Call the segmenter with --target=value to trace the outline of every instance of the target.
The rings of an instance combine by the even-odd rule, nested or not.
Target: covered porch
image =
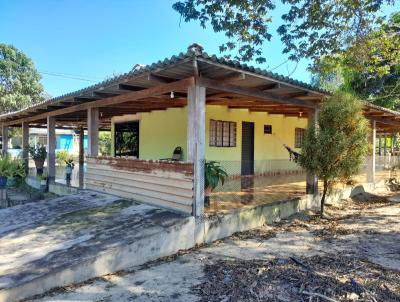
[[[24,148],[29,144],[29,128],[34,127],[47,127],[47,171],[51,182],[57,182],[55,158],[55,135],[57,127],[79,129],[80,137],[79,159],[71,185],[105,192],[198,216],[208,212],[228,210],[291,198],[306,194],[317,194],[318,184],[314,175],[308,175],[290,160],[285,145],[294,150],[298,149],[302,131],[318,116],[318,105],[326,93],[308,85],[255,68],[207,55],[198,45],[191,45],[187,53],[144,67],[136,67],[129,73],[70,94],[59,97],[20,111],[0,116],[3,134],[3,152],[7,151],[7,133],[9,127],[22,127],[22,144],[24,156],[28,163],[28,157]],[[365,104],[365,114],[371,121],[371,140],[376,151],[376,133],[395,133],[400,125],[398,113]],[[225,167],[229,175],[227,183],[212,193],[210,209],[204,208],[204,164],[206,160],[215,160]],[[99,156],[99,130],[112,131],[112,151],[109,157]],[[122,124],[130,124],[131,148],[126,151],[118,147],[117,134]],[[368,181],[373,182],[376,177],[376,159],[374,151],[366,163],[365,174]],[[179,160],[171,155],[176,147],[181,147],[182,153]],[[86,131],[88,138],[88,151],[84,153],[83,138]]]

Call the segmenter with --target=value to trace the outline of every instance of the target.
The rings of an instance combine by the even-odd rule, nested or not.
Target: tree
[[[102,155],[106,155],[110,156],[111,154],[111,132],[109,131],[100,131],[99,134],[99,146],[100,152]]]
[[[348,0],[344,1],[328,0],[311,1],[307,0],[281,0],[282,7],[288,10],[281,16],[283,23],[277,30],[285,47],[283,52],[289,55],[289,59],[297,61],[301,58],[309,58],[314,61],[325,55],[339,54],[350,45],[356,45],[361,41],[365,41],[365,37],[375,28],[379,25],[382,19],[377,15],[384,4],[394,5],[396,0],[376,0],[356,1]],[[214,31],[225,33],[228,41],[220,46],[221,52],[227,52],[238,51],[234,58],[243,61],[250,61],[254,59],[259,63],[267,61],[262,51],[264,42],[271,40],[272,36],[269,27],[273,21],[271,13],[275,8],[275,1],[269,0],[183,0],[175,3],[173,7],[181,16],[185,22],[198,21],[203,28],[211,24]]]
[[[331,91],[338,89],[351,92],[361,98],[381,106],[396,110],[400,109],[400,13],[394,13],[387,22],[382,23],[381,27],[370,33],[364,43],[360,43],[356,46],[350,47],[339,55],[327,56],[323,57],[315,66],[313,80],[315,84]]]
[[[358,172],[369,149],[368,136],[369,132],[368,123],[363,115],[362,108],[362,102],[350,94],[339,92],[324,100],[321,106],[319,115],[317,119],[317,126],[310,126],[306,131],[301,154],[299,158],[299,164],[308,171],[315,174],[319,179],[323,181],[323,191],[321,201],[321,217],[324,213],[324,207],[326,195],[332,188],[335,182],[348,180],[350,177]]]
[[[0,43],[0,113],[5,113],[21,109],[33,104],[37,103],[43,100],[42,94],[43,88],[39,81],[41,78],[34,66],[33,61],[23,53],[13,46]]]

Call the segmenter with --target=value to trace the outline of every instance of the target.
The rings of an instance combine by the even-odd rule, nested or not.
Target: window
[[[264,134],[272,134],[272,125],[264,125]]]
[[[301,147],[303,143],[305,133],[305,129],[301,128],[295,128],[295,148],[301,148]]]
[[[236,147],[236,122],[210,120],[209,135],[209,145],[217,147]]]

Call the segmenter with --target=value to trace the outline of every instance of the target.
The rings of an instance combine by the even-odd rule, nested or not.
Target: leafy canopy
[[[383,20],[377,15],[384,4],[394,5],[396,0],[364,0],[360,1],[350,0],[320,0],[316,1],[302,0],[281,0],[281,5],[286,11],[281,17],[283,23],[277,30],[285,47],[283,52],[289,55],[290,60],[298,60],[302,58],[309,58],[315,60],[325,55],[339,53],[351,45],[357,45],[358,41],[362,41]],[[227,57],[231,57],[228,53],[236,50],[235,60],[250,61],[254,59],[258,64],[266,61],[263,51],[263,43],[271,40],[272,35],[269,27],[273,21],[271,12],[276,8],[275,0],[182,0],[175,3],[173,7],[181,16],[185,22],[194,21],[199,21],[203,28],[210,24],[214,31],[224,33],[229,40],[220,46],[221,52],[228,52]]]
[[[28,106],[42,101],[41,93],[43,92],[43,88],[39,81],[41,77],[34,67],[33,61],[23,53],[13,46],[0,43],[0,113],[4,113],[21,109]]]
[[[394,13],[388,21],[383,23],[380,27],[370,33],[365,41],[349,48],[338,55],[324,56],[315,66],[313,80],[314,84],[331,91],[338,89],[351,92],[361,98],[381,106],[396,110],[400,110],[400,13]]]
[[[306,131],[301,153],[299,160],[299,164],[308,171],[314,174],[324,182],[324,194],[321,202],[323,206],[326,193],[336,181],[344,181],[349,179],[358,172],[369,149],[368,137],[369,131],[368,123],[363,115],[362,108],[362,102],[355,97],[347,93],[339,92],[324,100],[321,106],[317,121],[317,126],[311,125]]]

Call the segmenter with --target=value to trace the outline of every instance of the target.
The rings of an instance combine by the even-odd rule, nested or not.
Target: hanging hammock
[[[289,156],[290,160],[296,163],[298,163],[299,159],[301,155],[301,154],[295,151],[291,148],[285,144],[282,145],[287,149],[288,153],[289,151]]]

